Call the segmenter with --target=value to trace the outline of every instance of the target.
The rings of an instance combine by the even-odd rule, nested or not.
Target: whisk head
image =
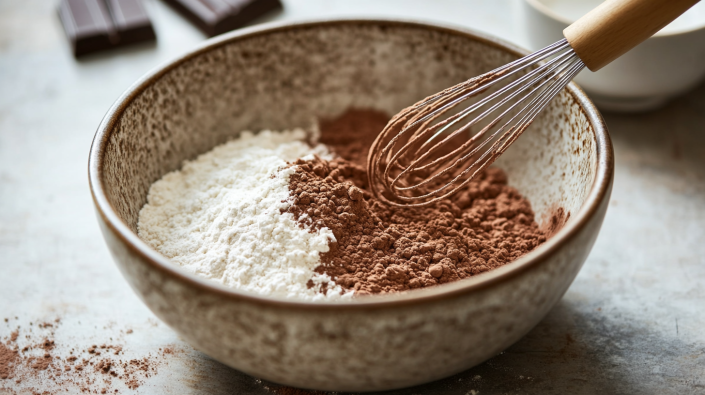
[[[484,74],[461,83],[424,99],[394,116],[374,142],[370,150],[367,165],[370,184],[376,196],[389,204],[399,206],[424,206],[450,196],[462,189],[481,171],[487,167],[516,140],[548,104],[585,66],[565,39],[543,49]]]

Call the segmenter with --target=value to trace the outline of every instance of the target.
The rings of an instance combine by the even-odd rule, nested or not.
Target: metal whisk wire
[[[397,114],[388,124],[373,144],[368,162],[368,172],[373,190],[380,199],[397,206],[424,206],[448,197],[467,185],[473,177],[488,166],[514,142],[550,102],[585,66],[565,39],[541,50],[429,97]],[[485,120],[490,120],[479,131],[461,143],[455,141]],[[488,95],[451,115],[446,114],[463,103],[482,94]],[[468,116],[483,109],[480,114],[462,124]],[[448,151],[447,146],[456,143],[461,145]]]

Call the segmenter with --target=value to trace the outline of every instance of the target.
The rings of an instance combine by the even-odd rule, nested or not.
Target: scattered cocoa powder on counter
[[[10,379],[14,377],[14,369],[16,364],[19,357],[17,350],[12,348],[12,343],[14,341],[8,341],[7,344],[0,343],[0,379],[4,380],[6,379]],[[13,332],[14,340],[16,337]]]
[[[288,210],[302,224],[308,223],[315,229],[326,227],[332,230],[336,239],[328,253],[321,253],[322,264],[315,271],[329,275],[346,290],[356,290],[356,295],[397,292],[451,282],[494,269],[514,260],[530,251],[547,239],[547,232],[539,228],[529,202],[514,188],[507,185],[507,177],[501,169],[491,168],[484,171],[461,192],[430,206],[421,208],[400,208],[387,206],[373,196],[368,189],[365,166],[368,149],[388,118],[385,114],[371,110],[350,110],[337,119],[320,121],[321,141],[340,157],[330,161],[317,158],[311,161],[297,160],[297,172],[290,177],[290,192],[293,203]]]
[[[0,340],[0,392],[7,390],[22,393],[85,393],[119,393],[121,388],[135,389],[141,386],[147,378],[157,374],[159,367],[180,351],[176,346],[170,345],[159,352],[138,358],[130,358],[123,356],[123,345],[104,343],[100,345],[96,344],[84,348],[56,345],[54,338],[55,331],[58,326],[58,321],[53,324],[42,323],[37,325],[34,330],[24,330],[18,326],[8,337]],[[34,386],[42,386],[41,392]]]

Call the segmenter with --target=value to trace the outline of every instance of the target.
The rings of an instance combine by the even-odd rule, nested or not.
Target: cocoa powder
[[[527,253],[546,240],[547,233],[536,224],[530,203],[514,188],[507,185],[507,177],[501,169],[491,168],[484,171],[461,192],[428,207],[416,208],[399,208],[385,205],[371,194],[368,188],[365,164],[369,147],[388,119],[385,114],[371,110],[351,110],[337,118],[320,122],[321,135],[320,141],[328,145],[340,158],[328,161],[317,158],[311,161],[297,160],[297,172],[290,178],[290,193],[293,203],[289,210],[301,224],[308,224],[315,229],[326,227],[332,230],[336,238],[329,252],[320,254],[322,263],[315,271],[330,275],[335,282],[359,295],[397,292],[451,282],[491,270],[510,262]]]
[[[369,150],[371,146],[378,134],[385,126],[390,119],[385,113],[373,110],[350,109],[337,118],[320,120],[319,127],[321,134],[318,141],[330,147],[341,157],[365,169]]]
[[[9,379],[13,377],[14,369],[17,362],[19,356],[17,350],[12,348],[12,344],[9,340],[6,344],[0,343],[0,379],[4,380]]]
[[[7,337],[0,340],[0,391],[13,390],[30,393],[64,393],[68,391],[72,393],[117,393],[122,386],[132,389],[138,388],[151,376],[157,374],[159,367],[168,362],[168,358],[180,351],[174,346],[169,346],[155,355],[151,353],[140,358],[124,358],[122,344],[96,344],[83,348],[57,345],[54,340],[54,334],[60,323],[58,319],[53,323],[38,323],[28,330],[18,327]],[[35,388],[39,383],[41,390]],[[132,333],[131,329],[124,333]]]

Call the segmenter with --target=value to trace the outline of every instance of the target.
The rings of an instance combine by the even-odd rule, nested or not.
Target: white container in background
[[[644,111],[656,108],[664,104],[670,99],[698,85],[705,77],[705,1],[697,4],[680,17],[653,36],[596,73],[586,69],[574,79],[590,96],[601,109],[612,111]],[[530,44],[533,50],[538,50],[563,38],[562,30],[601,3],[601,0],[523,0],[523,16]]]

